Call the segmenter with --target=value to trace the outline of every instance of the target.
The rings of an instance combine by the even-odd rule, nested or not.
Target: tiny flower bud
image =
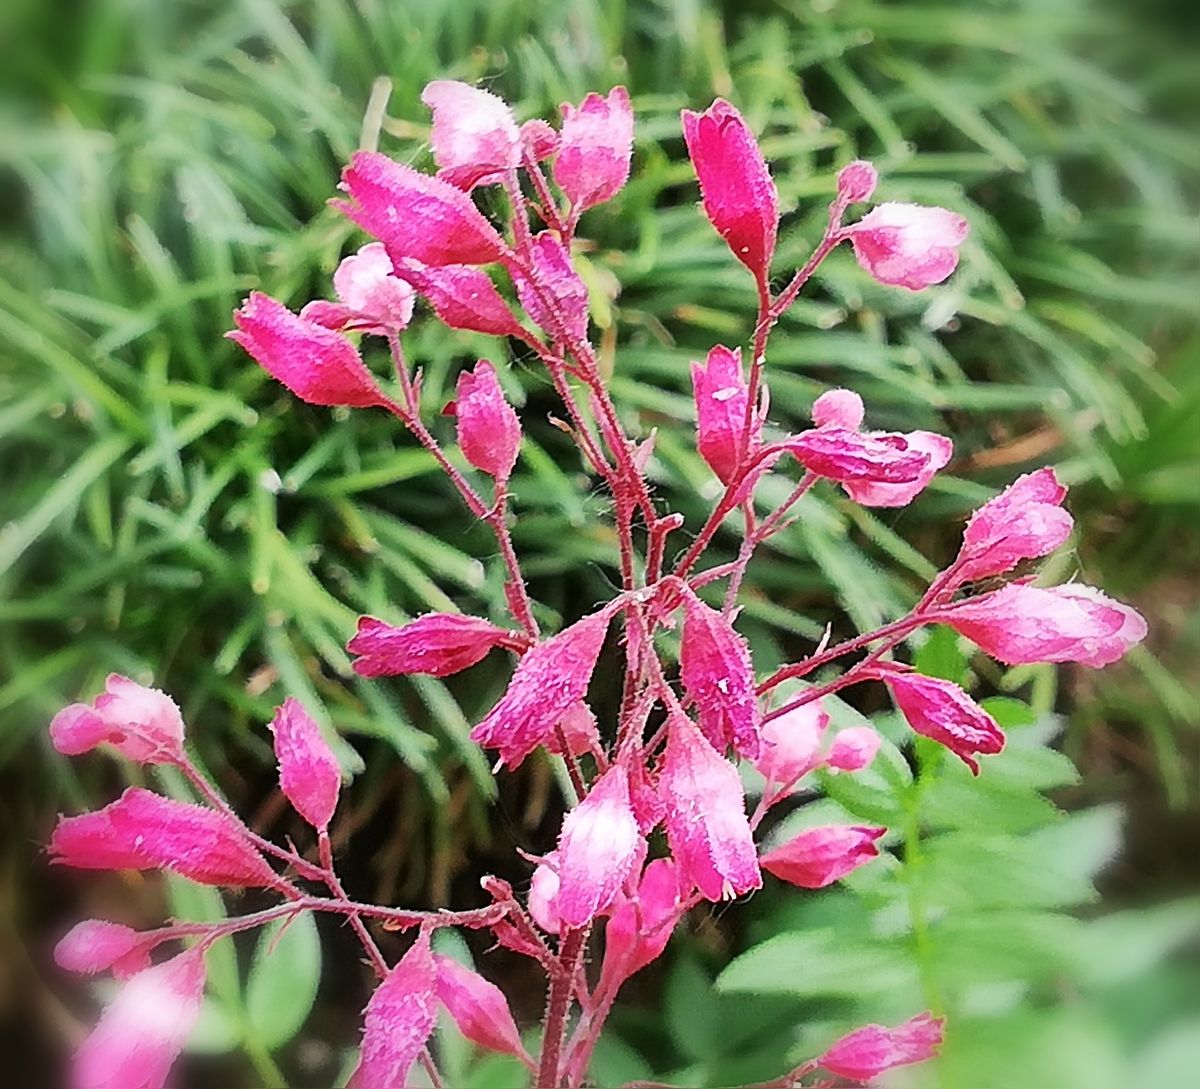
[[[705,363],[692,362],[691,371],[698,429],[698,448],[701,455],[722,482],[728,484],[733,477],[742,459],[742,439],[746,418],[748,388],[742,367],[740,350],[717,346],[710,350]],[[752,422],[752,431],[747,449],[748,454],[758,447],[762,421],[756,418]]]
[[[339,302],[314,301],[309,303],[300,311],[300,318],[333,329],[349,329],[382,335],[407,328],[412,316],[415,295],[411,285],[395,275],[392,262],[382,244],[377,242],[365,245],[358,252],[343,259],[334,274],[333,283]]]
[[[563,120],[558,154],[553,171],[555,180],[569,200],[576,214],[595,205],[609,200],[623,187],[629,176],[634,124],[628,93],[624,87],[619,86],[612,89],[606,97],[590,92],[577,108],[569,104],[560,106]]]
[[[520,134],[523,148],[528,156],[539,163],[557,153],[561,142],[559,133],[546,121],[539,119],[532,119],[520,125]]]
[[[615,993],[622,983],[659,957],[668,943],[676,921],[680,918],[683,909],[679,873],[674,860],[661,858],[648,863],[638,886],[636,899],[621,897],[604,929],[605,949],[597,993]]]
[[[964,581],[977,580],[1009,571],[1023,560],[1047,556],[1067,540],[1073,527],[1072,517],[1060,507],[1066,495],[1066,488],[1059,483],[1053,469],[1044,468],[1020,477],[1005,490],[978,509],[967,523],[958,562],[959,578]]]
[[[409,281],[427,301],[439,319],[450,328],[479,332],[489,335],[523,337],[526,333],[485,271],[462,265],[426,266],[412,259],[404,259],[397,264],[397,274]]]
[[[63,970],[81,974],[93,974],[113,968],[119,978],[125,978],[147,966],[149,962],[145,936],[133,929],[120,924],[92,919],[77,923],[57,944],[54,950],[54,962]]]
[[[755,766],[768,782],[790,790],[802,777],[821,765],[820,751],[830,718],[818,699],[799,706],[765,723],[761,732],[762,750]]]
[[[526,312],[551,339],[586,340],[589,309],[589,297],[587,289],[571,262],[570,254],[554,234],[546,230],[534,237],[530,251],[531,271],[511,265],[510,270],[520,301]]]
[[[110,674],[106,680],[105,692],[95,698],[91,707],[81,704],[70,705],[55,716],[50,726],[51,739],[57,751],[74,756],[88,751],[100,744],[110,744],[125,757],[140,763],[175,763],[183,758],[184,724],[178,707],[166,694],[156,689],[146,687],[118,674]]]
[[[502,180],[504,172],[519,166],[521,156],[519,131],[510,109],[500,98],[488,92],[458,81],[436,80],[427,84],[421,96],[422,102],[433,111],[432,141],[434,158],[439,167],[439,176],[459,188],[468,190],[479,184],[490,184]]]
[[[839,880],[879,854],[875,842],[887,829],[861,826],[823,826],[807,829],[760,857],[762,867],[780,879],[803,888],[822,888]]]
[[[876,188],[878,176],[874,166],[868,161],[856,160],[843,167],[839,172],[837,178],[837,190],[838,198],[845,203],[853,203],[864,202],[870,199]]]
[[[456,390],[456,413],[458,440],[464,457],[476,468],[503,482],[510,476],[518,456],[521,438],[521,427],[516,413],[505,399],[492,365],[486,360],[479,360],[474,370],[464,370],[459,373]]]
[[[944,1021],[926,1012],[893,1029],[876,1024],[868,1025],[847,1034],[830,1047],[819,1059],[820,1065],[831,1073],[858,1082],[870,1081],[885,1071],[901,1066],[926,1061],[936,1054],[942,1042]]]
[[[449,957],[434,955],[437,976],[436,994],[465,1038],[483,1048],[528,1059],[506,997],[496,985]]]
[[[558,873],[559,857],[555,850],[545,856],[532,875],[527,903],[529,914],[540,928],[549,934],[559,934],[561,927],[557,904],[559,891],[561,886]]]
[[[845,772],[854,772],[862,770],[871,764],[877,754],[882,742],[880,735],[872,727],[862,726],[848,728],[837,733],[825,757],[825,764],[830,770]]]
[[[276,711],[270,728],[274,736],[274,747],[279,766],[281,790],[296,811],[317,830],[326,830],[336,808],[341,782],[341,772],[336,759],[315,722],[296,698],[288,698]]]
[[[845,229],[860,265],[882,284],[902,287],[915,291],[946,280],[958,264],[958,247],[969,235],[969,226],[964,218],[943,208],[901,203],[885,203],[877,206],[857,223]]]
[[[347,645],[347,651],[358,656],[352,664],[355,672],[364,677],[423,674],[439,677],[451,675],[478,663],[495,647],[522,650],[530,642],[522,633],[498,627],[479,618],[456,614],[425,614],[400,628],[371,617],[359,617],[356,634]]]
[[[603,753],[596,718],[586,703],[581,700],[575,704],[566,712],[554,733],[547,742],[546,746],[549,751],[559,756],[592,754]],[[560,732],[566,743],[565,750],[559,740]]]
[[[819,396],[812,405],[811,417],[815,425],[819,427],[831,426],[856,431],[860,428],[866,413],[861,397],[856,393],[846,389],[836,388],[827,391]]]

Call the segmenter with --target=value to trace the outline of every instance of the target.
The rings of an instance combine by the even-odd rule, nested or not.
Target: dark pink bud
[[[253,292],[234,316],[238,329],[225,335],[240,345],[270,374],[304,401],[318,405],[360,407],[382,404],[386,400],[352,343],[341,334],[295,314],[278,301],[260,292]]]
[[[1048,555],[1066,541],[1072,531],[1073,519],[1061,506],[1067,489],[1060,484],[1052,468],[1044,468],[1021,477],[974,513],[965,529],[959,559],[959,577],[965,581],[980,579],[1009,571],[1023,560]]]
[[[664,801],[667,839],[682,880],[695,885],[709,901],[728,899],[762,886],[754,841],[745,812],[745,801],[740,778],[735,766],[720,756],[688,718],[675,714],[668,728],[668,741],[659,780],[659,792]]]
[[[830,718],[819,701],[813,700],[766,722],[761,731],[762,749],[755,765],[768,782],[788,787],[822,764],[821,749]]]
[[[589,298],[587,289],[571,264],[569,253],[555,235],[547,231],[534,237],[529,256],[532,267],[530,274],[515,267],[510,268],[519,299],[526,312],[552,339],[585,340],[587,333]]]
[[[913,730],[944,745],[961,758],[976,775],[980,770],[975,754],[992,755],[1004,748],[1005,737],[995,720],[957,685],[949,681],[916,673],[889,669],[881,672],[881,676],[891,690],[897,706]]]
[[[558,869],[559,887],[556,903],[560,924],[572,929],[582,927],[608,908],[646,851],[630,802],[628,774],[623,766],[617,764],[598,779],[584,799],[565,816],[558,842]]]
[[[843,483],[848,481],[893,484],[909,484],[921,478],[928,468],[929,458],[927,454],[914,448],[904,435],[889,433],[868,434],[834,426],[826,426],[804,432],[787,440],[787,448],[806,468],[820,476]]]
[[[343,172],[341,187],[351,199],[332,203],[368,233],[382,241],[394,263],[409,256],[429,265],[465,264],[469,265],[486,264],[499,260],[505,253],[504,241],[473,204],[468,195],[442,179],[430,177],[376,152],[358,151]]]
[[[546,121],[539,119],[531,119],[520,126],[521,141],[526,153],[536,162],[540,163],[557,152],[560,145],[560,134]]]
[[[856,1030],[838,1040],[819,1059],[820,1066],[837,1076],[860,1082],[870,1081],[885,1071],[901,1066],[927,1061],[936,1054],[942,1043],[944,1022],[926,1011],[892,1030],[875,1023]]]
[[[887,829],[861,826],[823,826],[807,829],[760,857],[762,867],[780,879],[803,888],[822,888],[839,880],[879,855],[875,842]]]
[[[489,335],[523,337],[525,332],[487,274],[481,270],[462,265],[426,266],[412,259],[404,259],[397,264],[397,272],[412,284],[428,302],[440,320],[451,328],[479,332]]]
[[[89,751],[101,744],[110,744],[125,757],[140,763],[176,763],[183,758],[184,724],[178,707],[166,694],[156,689],[145,687],[119,674],[110,674],[106,679],[105,692],[95,698],[92,705],[73,704],[57,713],[50,725],[51,740],[59,752],[73,756]]]
[[[1146,622],[1135,609],[1109,598],[1094,588],[1073,584],[1046,589],[1023,584],[1010,584],[1000,589],[944,608],[939,617],[1000,661],[1012,665],[1046,662],[1077,662],[1097,668],[1115,662],[1147,635]]]
[[[488,92],[458,81],[436,80],[427,84],[421,96],[423,103],[433,111],[432,143],[434,158],[440,169],[438,176],[467,191],[477,184],[490,184],[501,180],[504,172],[519,166],[521,155],[519,131],[510,109],[500,98]]]
[[[529,1059],[506,998],[500,989],[477,973],[448,957],[435,955],[437,997],[446,1008],[462,1035],[482,1048]]]
[[[964,218],[943,208],[901,203],[885,203],[877,206],[857,223],[845,230],[860,265],[881,283],[915,291],[946,280],[958,264],[958,247],[969,235],[969,225]]]
[[[829,426],[856,431],[860,428],[866,413],[861,397],[856,393],[846,389],[836,388],[827,391],[819,396],[814,402],[811,411],[811,417],[815,425],[819,427]]]
[[[281,790],[298,813],[317,830],[326,830],[336,808],[341,782],[341,771],[334,755],[315,722],[296,698],[288,698],[276,711],[270,727],[274,736],[274,747],[279,766]]]
[[[663,858],[650,862],[646,867],[639,884],[636,898],[621,897],[605,928],[605,950],[597,993],[612,994],[629,978],[661,955],[683,910],[679,873],[672,859]]]
[[[436,1023],[436,995],[437,970],[430,947],[429,933],[422,931],[414,944],[373,993],[364,1012],[364,1027],[359,1064],[347,1083],[347,1089],[397,1089],[407,1084],[408,1074],[432,1033]]]
[[[696,704],[700,728],[717,752],[724,752],[731,744],[739,755],[752,759],[758,755],[761,716],[756,696],[753,669],[747,644],[721,613],[693,597],[684,601],[685,617],[680,646],[681,677],[687,693]]]
[[[921,430],[902,435],[910,451],[926,455],[927,461],[914,480],[904,483],[887,483],[868,480],[848,480],[843,482],[843,487],[852,500],[864,506],[893,508],[907,505],[925,488],[932,479],[949,461],[953,453],[953,444],[949,438]]]
[[[120,924],[88,918],[77,924],[55,945],[54,962],[63,970],[81,974],[93,974],[113,968],[118,978],[126,978],[149,965],[147,938],[136,930]]]
[[[868,201],[874,192],[878,181],[878,175],[873,165],[869,161],[857,160],[848,164],[839,171],[837,178],[837,192],[839,200],[845,203],[856,203]]]
[[[881,737],[873,728],[866,726],[848,728],[837,733],[825,757],[825,766],[833,771],[848,772],[857,772],[869,766],[876,756],[881,745]]]
[[[521,429],[517,414],[506,400],[491,363],[486,360],[479,360],[474,370],[462,370],[458,377],[456,391],[456,415],[458,440],[461,451],[471,465],[503,482],[509,478],[518,456],[521,439]]]
[[[779,218],[778,195],[757,142],[738,111],[724,99],[717,99],[704,114],[682,111],[683,130],[689,154],[699,180],[705,214],[736,256],[761,283],[766,281],[775,246]]]
[[[456,614],[428,614],[401,627],[395,627],[373,617],[360,617],[355,635],[347,645],[348,652],[359,656],[352,664],[359,676],[370,677],[412,674],[425,674],[442,677],[456,673],[478,663],[496,646],[519,650],[528,645],[528,638],[521,633],[498,627],[478,618]]]
[[[618,85],[605,97],[594,92],[587,95],[578,108],[565,103],[561,107],[562,118],[561,139],[553,171],[555,180],[569,200],[575,213],[609,200],[623,187],[629,176],[634,123],[627,89]]]
[[[585,618],[528,651],[521,660],[506,692],[471,733],[472,739],[483,746],[499,749],[503,765],[516,768],[536,746],[545,743],[570,709],[585,696],[604,639],[612,609],[607,608]]]
[[[126,981],[93,1030],[76,1051],[72,1064],[71,1085],[76,1089],[161,1089],[199,1016],[205,981],[203,951],[193,948],[159,965],[144,969]]]
[[[699,452],[719,479],[726,484],[733,478],[741,461],[743,431],[746,419],[748,388],[742,367],[740,350],[717,346],[710,350],[705,363],[692,362],[691,371],[697,419]],[[753,451],[758,445],[761,421],[755,418],[746,452]]]

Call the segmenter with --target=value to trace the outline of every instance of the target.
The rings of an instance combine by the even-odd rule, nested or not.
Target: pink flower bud
[[[289,697],[276,711],[270,727],[274,736],[274,747],[279,766],[281,790],[296,811],[317,830],[326,830],[336,808],[341,782],[341,772],[335,757],[316,724],[298,700]]]
[[[847,728],[836,734],[825,758],[825,766],[832,770],[843,772],[857,772],[869,766],[877,754],[882,742],[880,735],[872,727],[863,726]]]
[[[176,763],[183,758],[184,724],[178,707],[166,694],[156,689],[145,687],[117,673],[106,677],[105,692],[95,698],[91,706],[80,704],[70,705],[57,713],[50,725],[51,740],[58,752],[73,756],[89,751],[101,744],[110,744],[128,759],[148,764]]]
[[[63,970],[81,974],[94,974],[112,968],[119,978],[126,978],[148,966],[149,959],[146,936],[122,924],[92,919],[77,923],[57,944],[54,950],[54,962]]]
[[[397,263],[397,273],[417,288],[442,322],[451,328],[479,332],[489,335],[525,337],[524,330],[485,272],[465,265],[426,266],[412,259],[404,259]]]
[[[1004,749],[1005,737],[995,720],[957,685],[949,681],[916,673],[887,669],[880,674],[891,690],[897,706],[913,730],[944,745],[961,758],[977,776],[979,765],[973,754],[993,755]]]
[[[986,653],[1009,665],[1043,662],[1078,662],[1096,668],[1115,662],[1147,635],[1146,622],[1135,609],[1109,598],[1094,588],[1074,584],[1046,589],[1023,584],[1010,584],[996,591],[942,608],[939,618],[977,644]]]
[[[878,180],[877,172],[871,162],[856,160],[843,167],[839,172],[837,178],[837,193],[839,200],[846,204],[864,202],[870,199],[875,190]]]
[[[691,370],[698,429],[698,448],[701,455],[722,482],[728,484],[733,477],[741,461],[741,444],[746,415],[748,387],[743,373],[740,350],[718,346],[711,349],[704,364],[692,361]],[[758,447],[762,421],[755,416],[746,452],[751,452]]]
[[[436,970],[436,994],[465,1038],[483,1048],[528,1059],[506,997],[498,987],[478,974],[449,957],[434,955]]]
[[[569,253],[555,235],[545,230],[534,237],[530,251],[531,274],[515,266],[509,267],[520,301],[526,312],[551,339],[586,340],[589,304],[588,291],[572,265]]]
[[[763,855],[760,860],[762,867],[780,879],[803,888],[823,888],[841,879],[879,854],[875,842],[887,829],[861,826],[823,826],[808,829]]]
[[[944,1021],[926,1012],[893,1029],[874,1024],[856,1030],[839,1039],[819,1059],[820,1065],[831,1073],[858,1082],[870,1081],[885,1071],[901,1066],[926,1061],[936,1054],[942,1042]]]
[[[752,759],[758,755],[761,716],[755,692],[755,682],[748,646],[722,614],[692,596],[684,601],[685,616],[680,646],[681,677],[686,691],[696,704],[700,728],[717,752],[724,752],[731,744],[739,755]]]
[[[530,642],[522,633],[498,627],[478,618],[456,614],[427,614],[401,627],[396,627],[372,617],[359,617],[356,634],[347,645],[348,652],[360,656],[352,663],[355,672],[364,677],[423,674],[439,677],[451,675],[478,663],[496,646],[522,651]]]
[[[945,281],[958,264],[958,247],[969,235],[969,225],[964,218],[943,208],[891,202],[878,205],[857,223],[845,229],[860,265],[881,283],[915,291]]]
[[[861,397],[856,393],[846,389],[836,388],[827,391],[819,396],[812,405],[811,417],[815,425],[819,427],[831,426],[856,431],[860,428],[866,413]]]
[[[904,483],[887,483],[868,480],[848,480],[843,482],[843,487],[852,500],[864,506],[890,508],[904,506],[911,502],[949,461],[953,452],[953,444],[949,438],[925,431],[914,431],[902,436],[911,451],[927,455],[927,461],[914,480]]]
[[[295,314],[278,301],[260,292],[253,292],[234,316],[238,329],[225,335],[240,345],[269,373],[302,400],[315,405],[361,407],[383,404],[386,399],[351,342],[341,334]]]
[[[606,635],[611,608],[606,608],[583,619],[528,651],[520,662],[506,692],[471,733],[471,738],[481,745],[500,750],[502,765],[517,767],[533,749],[546,742],[572,706],[584,697]]]
[[[689,154],[698,177],[706,216],[729,246],[735,257],[745,265],[760,283],[766,282],[775,246],[779,218],[778,195],[757,142],[738,111],[724,99],[717,99],[704,114],[682,111],[683,130]]]
[[[617,764],[597,780],[585,798],[565,816],[558,842],[558,867],[559,889],[556,902],[560,925],[573,929],[582,927],[608,908],[646,850],[630,802],[628,774],[623,766]]]
[[[959,557],[959,578],[965,581],[980,579],[1009,571],[1023,560],[1048,555],[1066,541],[1072,531],[1073,519],[1061,506],[1067,489],[1060,484],[1052,468],[1044,468],[1032,473],[1021,476],[1006,489],[975,512],[967,524]]]
[[[683,912],[679,873],[672,859],[662,858],[650,862],[646,867],[639,884],[636,898],[621,897],[605,928],[605,948],[597,994],[612,995],[629,978],[659,957],[668,943],[676,923]]]
[[[560,931],[561,925],[558,909],[558,900],[561,884],[558,873],[559,857],[555,850],[545,856],[532,875],[527,902],[529,914],[540,928],[548,933],[557,935]]]
[[[558,152],[561,142],[559,133],[546,121],[539,119],[532,119],[519,126],[523,151],[538,164]]]
[[[560,144],[553,171],[555,180],[571,203],[574,214],[611,199],[625,184],[629,176],[634,126],[634,121],[627,89],[618,85],[605,97],[594,92],[587,95],[578,108],[565,103],[560,107],[563,119]]]
[[[394,263],[409,256],[429,265],[465,264],[470,265],[486,264],[499,260],[507,250],[501,237],[475,206],[468,195],[442,179],[430,177],[376,152],[358,151],[343,172],[341,187],[351,199],[331,202],[368,233],[382,241]]]
[[[50,849],[54,862],[84,869],[165,869],[202,884],[242,887],[274,886],[279,880],[248,839],[239,824],[219,811],[168,799],[143,788],[128,788],[121,798],[95,813],[60,818],[51,838]]]
[[[205,981],[203,952],[193,948],[157,966],[146,968],[127,980],[92,1031],[77,1050],[72,1063],[71,1086],[78,1089],[161,1089],[199,1016]]]
[[[409,1072],[432,1033],[436,1023],[436,996],[437,971],[431,950],[428,932],[422,931],[413,945],[373,993],[364,1012],[364,1027],[359,1064],[347,1083],[347,1089],[391,1089],[406,1085]]]
[[[365,244],[356,254],[343,258],[334,274],[333,283],[339,302],[314,301],[306,305],[300,312],[300,318],[333,329],[350,329],[382,335],[406,328],[412,317],[415,295],[411,285],[395,275],[392,262],[382,243]]]
[[[421,96],[422,102],[433,111],[432,143],[434,158],[440,169],[439,176],[459,188],[468,190],[479,184],[489,184],[500,181],[505,172],[520,165],[521,154],[519,130],[509,107],[498,96],[458,81],[436,80],[427,84]]]
[[[464,457],[476,468],[504,483],[509,478],[518,456],[521,439],[521,429],[517,414],[506,400],[491,363],[486,360],[479,360],[474,370],[462,370],[458,377],[456,391],[456,413],[458,441]]]
[[[677,714],[670,720],[666,750],[659,778],[659,791],[666,805],[665,819],[668,842],[682,880],[695,885],[709,901],[728,899],[762,886],[754,842],[745,811],[744,795],[737,769],[715,751],[698,729],[687,718]]]
[[[569,753],[574,756],[603,753],[595,715],[584,701],[579,701],[569,709],[546,744],[547,749],[556,755],[565,756]],[[566,744],[565,750],[559,740],[559,729]]]
[[[843,483],[851,481],[856,482],[892,484],[909,484],[920,479],[927,472],[930,460],[926,452],[914,448],[906,436],[892,433],[869,434],[833,426],[825,426],[804,432],[787,440],[787,448],[806,468],[820,476]]]
[[[762,750],[755,766],[767,781],[789,789],[802,777],[821,765],[820,751],[830,718],[818,699],[814,700],[766,722],[761,731]]]

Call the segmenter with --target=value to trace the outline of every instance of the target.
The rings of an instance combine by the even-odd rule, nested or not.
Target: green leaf
[[[306,1020],[315,1000],[321,976],[321,947],[314,918],[310,912],[303,912],[289,920],[283,920],[266,927],[260,936],[248,976],[245,997],[245,1023],[247,1033],[252,1034],[263,1048],[272,1052],[293,1038]]]

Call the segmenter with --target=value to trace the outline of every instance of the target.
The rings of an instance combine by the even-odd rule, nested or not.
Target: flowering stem
[[[363,947],[377,974],[381,979],[386,978],[389,968],[385,959],[358,913],[351,913],[348,917],[349,924]],[[340,900],[346,900],[347,896],[334,868],[331,842],[326,829],[320,829],[318,839],[319,857],[325,872],[325,881],[331,893]]]
[[[560,974],[551,978],[549,985],[541,1055],[535,1084],[538,1089],[556,1089],[560,1085],[559,1068],[567,1017],[575,987],[575,978],[586,940],[587,928],[566,930],[562,937],[559,952]]]

